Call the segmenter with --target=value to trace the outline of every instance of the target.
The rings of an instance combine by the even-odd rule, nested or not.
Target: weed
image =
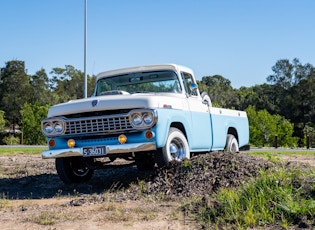
[[[296,168],[291,168],[279,167],[274,169],[262,172],[258,177],[241,186],[237,189],[225,188],[218,191],[214,198],[217,205],[213,205],[205,204],[200,207],[200,202],[197,211],[197,218],[207,225],[207,220],[217,225],[233,224],[241,228],[246,228],[260,225],[280,223],[283,228],[288,228],[292,223],[297,221],[302,216],[312,220],[315,215],[315,202],[314,197],[304,196],[306,187],[294,182],[301,180],[301,178],[315,178],[315,172],[311,170],[304,170]],[[314,180],[308,188],[314,187]]]
[[[143,192],[147,189],[146,182],[143,180],[136,179],[138,180],[138,185],[141,192]]]
[[[280,162],[282,160],[280,158],[272,155],[266,155],[267,160],[274,163]]]
[[[52,213],[44,212],[42,213],[38,216],[34,217],[33,221],[38,224],[43,225],[51,225],[55,224],[56,220],[59,219],[57,215],[58,214]]]
[[[9,205],[9,203],[7,199],[0,198],[0,209],[7,208]]]

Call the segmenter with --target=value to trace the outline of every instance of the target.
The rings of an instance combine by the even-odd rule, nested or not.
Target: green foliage
[[[255,146],[259,147],[266,146],[274,146],[275,137],[278,136],[278,146],[288,147],[292,147],[297,145],[297,138],[292,137],[294,129],[294,126],[289,121],[282,117],[278,115],[272,115],[266,110],[256,111],[254,106],[249,106],[246,110],[248,116],[250,133],[250,143]]]
[[[205,225],[214,223],[218,226],[224,226],[231,225],[235,226],[239,229],[246,229],[250,227],[263,226],[278,223],[282,226],[289,226],[303,217],[307,220],[314,220],[315,216],[315,201],[313,195],[315,188],[314,183],[312,179],[315,175],[314,171],[308,169],[290,168],[284,166],[264,172],[257,178],[253,179],[236,190],[234,189],[221,189],[214,197],[214,205],[208,203],[198,210],[197,218],[201,220]]]
[[[20,144],[20,138],[18,137],[13,136],[15,135],[10,135],[8,136],[7,136],[3,138],[3,142],[7,145],[15,145]]]
[[[5,126],[4,111],[0,110],[0,132],[3,131],[4,131]]]
[[[27,101],[30,87],[29,80],[25,72],[25,65],[23,61],[14,60],[6,63],[6,67],[1,70],[0,98],[0,109],[4,111],[7,119],[13,127],[21,122],[21,116],[20,111],[25,101]]]
[[[6,148],[4,147],[0,148],[0,155],[3,156],[16,156],[26,154],[31,155],[35,154],[40,155],[43,150],[47,150],[47,147],[13,147],[11,146]]]
[[[22,125],[22,130],[24,134],[24,143],[28,145],[37,144],[45,144],[45,138],[41,131],[41,125],[40,127],[41,121],[42,119],[46,118],[49,107],[48,105],[44,106],[33,105],[28,103],[25,103],[22,112],[21,110],[22,117],[23,127]]]
[[[310,144],[309,142],[310,147],[314,147],[315,145],[315,124],[309,123],[307,123],[304,128],[303,131],[305,137],[304,142],[304,146],[307,146],[307,139],[308,137]]]
[[[54,68],[51,73],[53,77],[49,77],[43,68],[32,75],[27,75],[25,69],[25,65],[23,61],[15,60],[7,62],[5,67],[1,68],[0,83],[0,112],[0,127],[0,131],[4,129],[4,114],[5,112],[7,125],[14,129],[18,126],[22,127],[24,134],[24,144],[40,144],[44,143],[44,138],[40,131],[40,120],[46,117],[47,113],[48,105],[65,102],[71,99],[83,98],[84,86],[84,77],[82,72],[70,65],[66,65],[65,68]],[[92,95],[97,77],[93,76],[94,77],[88,77],[88,95]]]
[[[213,76],[207,76],[203,77],[201,82],[197,83],[199,84],[199,90],[207,92],[207,93],[210,97],[212,101],[212,104],[217,106],[219,107],[232,108],[237,107],[237,99],[236,94],[231,85],[231,81],[227,79],[220,75],[215,75]]]
[[[65,68],[55,68],[51,71],[52,77],[50,80],[50,88],[53,92],[55,97],[56,103],[60,103],[75,99],[84,98],[84,73],[81,71],[76,69],[70,65],[66,65]],[[96,77],[88,77],[87,81],[88,85],[88,96],[92,95],[95,85]]]

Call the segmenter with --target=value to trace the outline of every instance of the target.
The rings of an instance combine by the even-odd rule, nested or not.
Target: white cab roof
[[[172,70],[179,73],[179,72],[183,71],[189,73],[193,75],[193,71],[189,68],[182,66],[174,64],[161,64],[159,65],[149,65],[141,66],[126,68],[119,69],[102,72],[97,75],[97,80],[100,78],[111,76],[126,74],[136,72],[144,72],[153,71],[168,70]]]

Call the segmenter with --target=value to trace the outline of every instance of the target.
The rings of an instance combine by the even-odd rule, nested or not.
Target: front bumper
[[[155,142],[148,142],[144,143],[134,143],[128,144],[110,145],[106,146],[106,154],[105,156],[113,154],[129,153],[136,152],[149,151],[156,150],[156,146]],[[83,147],[78,147],[80,148],[70,148],[54,150],[46,150],[42,151],[42,158],[44,159],[55,158],[66,157],[79,156],[83,156]]]

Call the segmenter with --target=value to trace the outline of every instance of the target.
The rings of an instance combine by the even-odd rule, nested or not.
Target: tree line
[[[228,79],[220,75],[204,76],[198,83],[200,91],[208,92],[214,106],[247,111],[250,127],[250,144],[257,146],[274,146],[275,137],[277,139],[279,146],[296,147],[302,147],[306,146],[307,137],[314,144],[315,114],[315,107],[314,103],[315,97],[315,68],[310,64],[303,64],[296,58],[291,61],[286,59],[278,60],[272,68],[273,74],[266,76],[266,83],[249,87],[242,87],[235,90]],[[47,116],[48,109],[52,105],[84,97],[84,73],[70,65],[65,65],[64,69],[59,67],[53,68],[48,75],[44,67],[32,75],[27,74],[24,61],[16,60],[5,62],[5,66],[1,68],[0,83],[0,132],[6,128],[10,130],[22,130],[24,144],[45,144],[45,138],[41,133],[40,121]],[[95,86],[96,76],[88,76],[88,95],[92,95]],[[4,142],[8,135],[4,134],[0,138],[0,143]]]

